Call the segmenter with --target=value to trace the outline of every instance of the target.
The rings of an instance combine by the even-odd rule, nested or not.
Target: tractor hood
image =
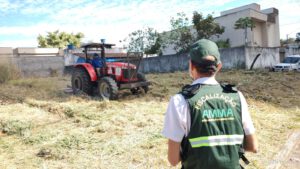
[[[106,63],[107,67],[116,67],[114,68],[118,67],[124,69],[136,69],[136,66],[133,64],[121,62],[108,62]]]

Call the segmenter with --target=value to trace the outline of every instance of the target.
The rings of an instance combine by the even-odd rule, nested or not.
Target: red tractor
[[[139,90],[143,89],[146,94],[149,89],[148,87],[150,83],[146,79],[144,75],[138,71],[139,65],[141,60],[143,56],[142,53],[128,53],[127,57],[113,58],[105,58],[105,48],[111,48],[115,44],[95,43],[90,43],[81,46],[83,49],[85,59],[83,63],[78,63],[74,65],[74,70],[72,76],[72,89],[74,93],[81,91],[91,95],[95,92],[103,99],[108,99],[112,100],[117,99],[118,94],[118,90],[126,89],[130,89],[133,94],[137,93]]]

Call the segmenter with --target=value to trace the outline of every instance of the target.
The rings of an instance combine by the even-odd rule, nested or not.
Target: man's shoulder
[[[176,105],[180,104],[185,103],[185,99],[183,95],[180,93],[176,93],[178,94],[173,95],[170,100],[170,102],[171,102]]]
[[[237,86],[232,84],[226,83],[222,83],[219,85],[223,88],[224,92],[237,93],[238,93],[238,91]]]
[[[201,84],[197,83],[198,84],[186,85],[184,86],[179,93],[180,94],[186,99],[188,99],[192,97],[196,94],[197,94],[197,93],[201,87]]]
[[[182,94],[178,93],[178,94],[173,95],[170,99],[168,106],[170,108],[174,111],[176,112],[182,110],[184,107],[184,109],[188,106],[188,102],[187,101]]]

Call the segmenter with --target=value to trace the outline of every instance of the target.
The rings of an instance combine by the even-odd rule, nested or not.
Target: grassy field
[[[62,168],[66,169],[73,168],[77,169],[90,168],[170,168],[167,161],[166,154],[167,149],[166,139],[161,136],[161,131],[163,124],[164,114],[170,97],[179,91],[182,86],[191,82],[185,71],[165,74],[150,74],[146,77],[153,83],[148,94],[131,95],[129,91],[121,91],[119,101],[99,101],[97,97],[91,97],[83,95],[76,96],[63,93],[64,88],[70,84],[70,77],[32,78],[12,80],[0,85],[0,169],[23,168],[44,168],[55,169]],[[247,154],[252,164],[247,168],[264,168],[285,142],[291,132],[300,128],[300,73],[292,73],[254,72],[230,70],[222,72],[217,76],[218,81],[234,83],[246,96],[256,129],[260,145],[258,155]]]

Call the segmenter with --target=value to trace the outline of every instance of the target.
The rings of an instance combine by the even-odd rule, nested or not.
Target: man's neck
[[[210,78],[216,76],[214,75],[210,76],[202,74],[198,74],[192,78],[194,79],[192,80],[196,80],[200,78]]]

